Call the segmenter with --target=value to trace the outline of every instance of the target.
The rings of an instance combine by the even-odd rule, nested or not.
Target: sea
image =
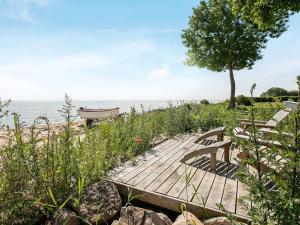
[[[38,116],[44,116],[48,118],[50,122],[55,123],[63,122],[63,118],[61,114],[58,110],[60,110],[65,103],[62,101],[12,101],[8,107],[9,112],[7,117],[2,119],[1,124],[9,125],[11,128],[13,125],[13,113],[19,114],[22,122],[26,125],[30,126]],[[179,105],[184,101],[179,101],[175,100],[171,101],[163,100],[146,100],[124,101],[116,101],[118,100],[110,101],[73,101],[74,108],[72,114],[76,120],[80,118],[77,112],[79,107],[96,108],[109,108],[120,107],[120,113],[129,112],[133,106],[139,113],[143,109],[146,111],[154,109],[164,108],[168,107],[171,102],[174,105]]]

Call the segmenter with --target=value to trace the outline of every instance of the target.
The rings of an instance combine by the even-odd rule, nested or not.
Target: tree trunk
[[[233,69],[231,65],[229,65],[228,68],[229,72],[229,76],[230,80],[231,90],[229,104],[228,108],[230,109],[234,109],[235,107],[235,82],[233,73]]]

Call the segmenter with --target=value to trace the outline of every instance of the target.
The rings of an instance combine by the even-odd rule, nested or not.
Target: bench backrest
[[[276,112],[276,116],[275,114],[274,117],[267,122],[266,125],[277,126],[277,124],[283,120],[283,119],[289,115],[290,111],[291,110],[286,109],[282,109],[284,110],[280,110],[277,114]]]

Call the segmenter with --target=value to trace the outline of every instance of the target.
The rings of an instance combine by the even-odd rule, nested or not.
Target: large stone
[[[157,213],[150,210],[149,210],[144,209],[136,207],[131,206],[127,207],[123,207],[121,210],[120,214],[119,225],[172,225],[172,223],[170,219],[165,215],[161,213]]]
[[[226,217],[216,217],[214,218],[209,219],[205,221],[204,220],[204,225],[230,225],[232,224],[228,218]]]
[[[178,216],[176,220],[173,224],[174,225],[203,225],[203,223],[193,214],[189,212],[185,211],[180,215]]]
[[[80,225],[79,219],[75,212],[71,211],[67,209],[60,209],[55,213],[53,223],[51,224],[56,225]]]
[[[119,225],[119,221],[118,220],[114,220],[111,224],[112,225]]]
[[[89,222],[93,224],[99,224],[103,222],[106,222],[114,218],[118,214],[120,210],[122,205],[122,201],[120,196],[116,187],[113,183],[106,181],[95,183],[85,188],[84,192],[81,199],[81,203],[79,207],[79,212],[82,217]]]

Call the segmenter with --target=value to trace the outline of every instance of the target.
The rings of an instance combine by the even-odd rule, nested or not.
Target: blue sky
[[[192,7],[197,5],[200,1],[190,0],[143,0],[113,0],[109,1],[99,0],[0,0],[0,97],[4,99],[23,100],[61,100],[66,92],[75,100],[125,100],[132,99],[136,100],[149,99],[207,99],[214,100],[227,98],[229,94],[229,79],[227,73],[218,73],[194,67],[188,67],[183,64],[186,50],[182,44],[180,36],[181,30],[187,26],[188,18],[192,12]],[[237,87],[237,94],[248,94],[251,84],[255,82],[257,86],[257,94],[272,86],[278,86],[288,89],[296,89],[295,78],[300,72],[300,15],[295,15],[290,19],[289,30],[278,39],[270,40],[267,47],[264,51],[264,58],[256,63],[252,70],[246,70],[235,72]]]

